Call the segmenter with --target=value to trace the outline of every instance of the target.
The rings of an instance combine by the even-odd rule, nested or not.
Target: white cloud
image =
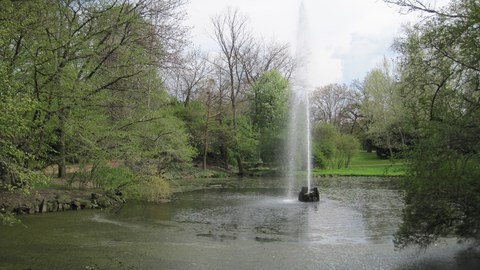
[[[385,55],[389,54],[390,47],[394,37],[399,35],[399,29],[403,23],[415,17],[400,15],[397,9],[388,6],[380,0],[304,0],[307,10],[307,16],[310,24],[311,56],[311,66],[310,71],[312,84],[317,86],[335,82],[342,82],[349,83],[353,79],[361,79]],[[288,43],[295,47],[300,0],[191,0],[188,9],[190,18],[188,22],[193,27],[192,38],[194,42],[206,50],[215,50],[215,42],[207,35],[211,29],[211,16],[223,12],[229,6],[237,9],[248,16],[252,30],[256,36]]]

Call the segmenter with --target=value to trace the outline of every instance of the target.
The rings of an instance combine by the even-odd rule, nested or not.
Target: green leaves
[[[480,113],[480,59],[478,27],[480,23],[480,5],[478,1],[463,0],[453,2],[442,11],[437,11],[406,33],[406,37],[397,46],[402,54],[401,61],[401,92],[410,111],[406,119],[419,138],[415,141],[410,174],[406,182],[407,195],[406,200],[407,204],[403,216],[404,222],[395,236],[395,244],[399,247],[415,244],[425,247],[444,236],[454,236],[476,240],[480,240],[480,202],[479,198],[480,190]]]
[[[275,70],[264,73],[257,81],[252,88],[251,118],[254,131],[258,133],[259,143],[258,142],[260,156],[264,162],[279,162],[284,141],[286,125],[288,121],[288,102],[290,94],[289,84],[287,80],[283,78],[278,71]]]
[[[323,168],[348,168],[352,157],[360,149],[360,145],[358,141],[354,136],[347,134],[341,134],[333,125],[326,123],[320,123],[315,126],[315,129],[313,135],[313,143],[314,147],[313,152],[315,162],[318,167]]]
[[[182,7],[183,1],[171,0],[159,1],[153,6],[150,1],[27,1],[13,1],[1,0],[0,16],[0,177],[3,183],[22,185],[35,178],[36,172],[56,162],[61,168],[66,164],[97,164],[103,160],[122,159],[127,153],[139,160],[155,160],[162,163],[158,168],[168,167],[172,163],[189,161],[194,152],[188,145],[188,138],[181,122],[173,116],[167,105],[168,99],[159,76],[159,65],[167,61],[173,47],[182,48],[184,29],[176,26],[163,28],[159,26],[171,26],[182,18],[175,10]],[[161,11],[162,19],[151,20]]]

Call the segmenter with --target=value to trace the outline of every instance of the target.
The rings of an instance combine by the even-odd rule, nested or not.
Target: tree
[[[340,133],[335,126],[326,122],[320,122],[315,125],[313,136],[313,153],[315,165],[321,168],[348,168],[352,157],[359,150],[360,146],[358,140],[353,135]]]
[[[335,140],[340,134],[333,125],[327,123],[319,122],[314,127],[312,137],[313,141],[313,156],[316,167],[325,168],[330,168],[335,164],[334,160],[336,153],[336,147]]]
[[[37,169],[52,163],[58,163],[60,177],[65,177],[65,163],[78,161],[78,156],[97,158],[95,153],[110,150],[113,142],[103,149],[105,140],[114,130],[122,134],[117,128],[133,122],[146,123],[159,117],[133,114],[137,106],[149,107],[152,95],[158,85],[158,67],[168,66],[175,58],[176,51],[183,46],[185,30],[178,26],[183,14],[178,11],[184,0],[153,1],[149,0],[135,1],[2,1],[1,17],[2,21],[0,52],[3,61],[7,63],[5,74],[14,96],[29,98],[34,106],[19,117],[27,123],[28,130],[20,140],[30,143],[12,142],[12,147],[22,149],[37,161],[24,166]],[[88,123],[85,119],[96,119],[95,124]],[[103,123],[109,128],[101,127],[97,123]],[[107,112],[110,118],[108,122],[105,117]],[[18,9],[25,12],[11,12]]]
[[[269,43],[265,43],[265,41],[259,41],[252,39],[250,39],[248,44],[242,48],[239,55],[239,59],[245,72],[245,79],[249,85],[253,85],[260,77],[264,73],[271,70],[275,70],[288,80],[290,78],[295,67],[295,59],[290,55],[289,46],[286,44],[282,44],[273,42]]]
[[[229,112],[221,113],[219,117],[223,123],[220,126],[226,127],[232,135],[233,140],[228,140],[229,143],[228,148],[232,154],[238,166],[239,174],[242,175],[246,173],[243,163],[241,151],[243,142],[238,141],[237,131],[239,131],[238,118],[241,113],[247,113],[250,107],[247,100],[252,88],[265,72],[276,69],[286,76],[290,76],[294,66],[292,57],[289,56],[288,46],[274,43],[266,45],[262,42],[257,42],[251,35],[248,25],[248,21],[246,17],[241,15],[240,11],[233,9],[227,9],[225,12],[212,18],[213,30],[213,36],[220,48],[220,52],[215,62],[217,73],[224,77],[220,81],[225,82],[226,91],[231,108]],[[227,113],[231,116],[231,121],[225,121],[224,117]],[[222,152],[227,153],[227,146],[224,142]]]
[[[17,187],[23,187],[30,184],[35,180],[41,178],[41,174],[37,174],[25,166],[31,162],[35,162],[36,158],[28,151],[30,147],[34,147],[24,138],[28,138],[28,133],[31,123],[21,116],[30,114],[35,110],[37,105],[33,99],[27,96],[20,96],[16,94],[17,88],[22,86],[13,81],[7,71],[7,67],[2,63],[0,63],[0,156],[0,182],[10,189]]]
[[[227,123],[228,115],[228,89],[230,84],[225,72],[221,57],[215,57],[212,63],[213,65],[212,77],[209,82],[210,89],[213,93],[214,98],[214,103],[210,105],[216,113],[214,118],[216,129],[212,130],[211,138],[215,138],[212,142],[212,147],[218,149],[220,159],[224,164],[226,169],[229,169],[229,159],[228,150],[231,145],[232,147],[231,130]]]
[[[326,86],[318,88],[312,93],[311,101],[312,113],[315,121],[322,121],[334,125],[337,129],[341,129],[350,124],[353,126],[355,122],[355,117],[352,122],[353,111],[356,106],[358,101],[357,96],[354,90],[345,85],[335,84],[331,84]]]
[[[207,158],[209,146],[209,134],[211,127],[211,119],[215,117],[212,113],[212,92],[208,89],[207,90],[206,96],[207,95],[206,101],[207,113],[205,117],[205,121],[203,137],[203,154],[202,167],[204,170],[207,169]],[[211,82],[208,88],[211,88],[212,87],[212,83]]]
[[[350,164],[352,158],[355,154],[360,149],[360,145],[357,139],[353,136],[349,134],[341,134],[336,138],[335,145],[337,150],[336,158],[337,168],[348,168]]]
[[[45,8],[45,3],[30,1],[21,5],[8,1],[2,1],[0,12],[0,138],[0,180],[8,189],[25,188],[35,183],[42,175],[33,170],[42,164],[36,154],[45,150],[44,145],[37,144],[37,140],[31,135],[32,131],[38,123],[29,119],[39,108],[39,104],[33,95],[26,91],[30,86],[26,72],[31,64],[25,52],[26,43],[31,35],[35,34],[39,26],[33,11]]]
[[[366,133],[368,139],[372,141],[377,150],[377,154],[382,157],[394,157],[394,153],[403,149],[406,144],[405,133],[403,129],[402,116],[403,114],[402,101],[397,89],[394,72],[390,63],[385,59],[380,67],[374,69],[368,73],[363,83],[363,99],[360,109],[361,113],[365,119],[367,128]]]
[[[166,79],[171,93],[183,102],[185,108],[188,107],[192,100],[194,100],[195,96],[200,90],[206,86],[211,69],[211,65],[207,62],[207,56],[197,48],[186,52],[179,65],[173,68],[167,69]]]
[[[218,15],[212,19],[214,35],[215,39],[221,50],[222,59],[225,65],[229,81],[229,88],[232,113],[232,121],[234,138],[237,138],[238,120],[238,104],[240,95],[244,89],[242,82],[245,77],[245,73],[240,61],[240,52],[249,44],[251,37],[247,27],[247,20],[245,16],[242,16],[238,10],[233,10],[229,8],[224,14]],[[240,154],[236,152],[235,157],[238,165],[239,175],[244,175],[245,171]],[[237,148],[239,142],[235,141],[234,148]]]
[[[288,102],[290,94],[288,82],[278,71],[274,70],[263,73],[252,87],[251,117],[254,130],[258,133],[260,147],[259,152],[260,156],[264,162],[275,162],[279,161],[285,140],[285,130],[288,119]]]
[[[480,236],[480,199],[480,170],[478,165],[480,161],[480,101],[479,97],[480,89],[480,53],[478,39],[478,26],[480,22],[480,4],[476,1],[465,0],[451,2],[448,6],[440,10],[436,10],[419,1],[391,1],[412,11],[419,11],[430,14],[413,28],[407,30],[404,38],[397,41],[396,48],[401,54],[401,74],[402,92],[409,108],[417,107],[415,113],[409,115],[408,121],[416,129],[417,137],[412,159],[411,173],[406,182],[407,194],[402,224],[395,236],[395,245],[399,247],[415,244],[426,247],[436,241],[439,237],[454,235],[462,238],[473,239],[478,246]]]

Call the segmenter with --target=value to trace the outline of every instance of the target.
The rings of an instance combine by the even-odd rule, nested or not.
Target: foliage
[[[190,102],[188,108],[178,103],[175,107],[175,114],[185,125],[186,132],[189,134],[189,144],[196,149],[195,152],[197,154],[202,152],[203,140],[203,136],[205,125],[206,109],[201,102],[194,100]],[[214,129],[216,127],[210,127],[210,129]]]
[[[282,148],[285,141],[285,130],[288,117],[289,83],[278,71],[274,70],[263,73],[255,83],[252,88],[251,118],[254,130],[259,133],[259,154],[262,160],[268,163],[281,161],[279,157],[281,156]]]
[[[354,136],[347,134],[341,134],[333,125],[325,123],[318,123],[315,127],[313,138],[313,155],[316,166],[323,168],[348,168],[352,158],[360,148],[360,145],[358,141]]]
[[[261,108],[268,122],[277,121],[271,118],[277,118],[277,110],[285,109],[281,101],[283,96],[280,92],[284,90],[285,80],[281,80],[280,71],[287,79],[292,72],[294,62],[288,51],[288,46],[280,44],[271,44],[266,45],[256,41],[250,31],[247,18],[235,9],[228,8],[225,12],[212,17],[212,35],[219,47],[220,51],[214,62],[214,76],[211,80],[218,90],[216,107],[219,114],[217,121],[222,132],[232,134],[233,141],[227,141],[226,136],[219,136],[220,154],[228,169],[228,163],[235,159],[239,175],[245,175],[246,171],[242,163],[243,154],[237,151],[243,151],[241,146],[243,142],[236,140],[244,135],[238,136],[239,126],[239,115],[245,114],[254,107]],[[255,132],[259,132],[256,125],[261,118],[251,119]],[[271,158],[272,154],[267,152],[263,157],[267,159]],[[232,121],[225,121],[226,117],[230,117]],[[261,151],[275,151],[270,148]],[[228,157],[229,152],[234,159]],[[259,100],[255,97],[259,93]],[[275,96],[271,94],[278,94],[281,96]],[[260,136],[261,139],[268,136]]]
[[[18,186],[23,187],[40,182],[46,181],[45,177],[31,169],[29,164],[38,164],[38,161],[32,152],[36,147],[35,143],[28,140],[29,136],[29,128],[33,124],[23,117],[29,114],[36,109],[37,103],[28,96],[18,95],[15,92],[21,85],[14,80],[6,71],[7,67],[0,62],[0,128],[0,167],[0,179],[3,184],[11,188]]]
[[[0,67],[1,99],[2,149],[0,159],[2,177],[19,178],[20,173],[27,176],[29,170],[37,170],[56,162],[59,166],[59,175],[64,177],[66,163],[95,164],[106,159],[119,158],[125,155],[125,143],[134,143],[139,140],[138,131],[142,128],[152,137],[160,131],[148,129],[155,124],[178,127],[161,118],[169,119],[165,94],[159,76],[158,66],[170,61],[173,53],[183,46],[185,30],[176,24],[183,16],[178,12],[184,0],[170,0],[158,1],[153,5],[151,1],[50,1],[3,1],[0,13],[0,55],[2,59]],[[180,142],[171,139],[164,143],[171,149],[178,147]],[[167,163],[189,153],[182,153],[177,156],[165,149],[159,151],[171,153]],[[184,143],[185,136],[181,135],[179,140]]]
[[[379,151],[383,156],[394,157],[394,153],[404,149],[406,144],[406,132],[404,127],[403,116],[405,112],[402,106],[403,103],[395,81],[395,71],[391,63],[384,59],[383,64],[369,72],[365,78],[363,84],[363,100],[360,107],[360,112],[364,117],[366,138],[371,141],[376,148],[384,151]]]
[[[109,190],[117,189],[126,186],[130,184],[135,180],[135,176],[129,168],[125,167],[112,167],[107,165],[103,165],[96,169],[94,175],[94,182],[100,187]]]
[[[11,226],[16,225],[22,224],[21,220],[20,220],[12,213],[0,213],[0,220],[1,220],[3,225]]]
[[[333,161],[336,154],[336,149],[335,140],[339,135],[339,133],[334,126],[329,124],[323,123],[318,123],[314,128],[313,137],[313,157],[315,162],[315,166],[322,168],[326,168],[331,167]]]
[[[237,153],[241,155],[242,159],[248,160],[249,161],[253,161],[258,160],[258,154],[257,150],[258,146],[258,141],[256,137],[256,133],[253,130],[251,122],[249,118],[242,116],[238,116],[238,128],[236,136],[236,141],[237,143],[234,149]]]
[[[480,95],[480,69],[480,55],[478,35],[478,26],[480,22],[480,4],[476,0],[453,1],[443,10],[427,9],[412,2],[396,1],[401,5],[410,9],[428,12],[429,16],[413,28],[407,29],[405,37],[397,42],[396,47],[402,55],[401,59],[401,92],[404,97],[406,107],[410,109],[410,113],[405,115],[408,122],[417,134],[410,173],[406,183],[407,192],[406,205],[403,216],[404,221],[395,237],[395,246],[402,247],[412,244],[427,246],[436,241],[439,237],[453,235],[478,241],[480,237],[480,202],[479,198],[480,190],[480,136]]]
[[[335,147],[336,145],[337,152],[336,150],[337,156],[336,155],[337,163],[337,168],[344,168],[342,167],[348,168],[350,164],[351,159],[360,148],[360,145],[358,141],[354,136],[347,134],[341,134],[340,136],[336,138]]]
[[[84,187],[91,183],[106,188],[146,183],[139,180],[143,174],[161,174],[170,169],[189,164],[196,151],[191,147],[183,122],[173,115],[171,102],[163,86],[159,70],[173,64],[179,52],[184,47],[186,30],[182,25],[184,0],[87,1],[55,0],[22,1],[0,0],[0,176],[1,188],[27,190],[36,184],[49,180],[42,171],[47,167],[57,164],[59,177],[73,181],[78,179]],[[105,165],[112,160],[124,160],[128,168],[111,168]],[[79,169],[67,175],[66,165]]]
[[[167,180],[159,176],[153,176],[149,177],[145,177],[139,180],[137,185],[131,187],[126,191],[130,191],[131,195],[130,196],[134,197],[150,202],[160,202],[169,198],[172,194],[169,183],[168,184]]]

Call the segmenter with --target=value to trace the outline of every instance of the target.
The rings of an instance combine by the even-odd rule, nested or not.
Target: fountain
[[[302,188],[299,194],[299,201],[308,202],[319,201],[319,193],[317,188],[312,189],[311,182],[312,159],[311,148],[311,138],[309,94],[311,87],[309,81],[309,71],[310,43],[308,37],[308,26],[305,6],[303,0],[300,5],[297,37],[296,58],[296,68],[293,77],[292,90],[293,88],[293,98],[290,108],[289,131],[289,136],[287,152],[287,177],[289,185],[289,196],[292,196],[293,184],[295,181],[295,172],[301,170],[307,170],[307,186]]]

